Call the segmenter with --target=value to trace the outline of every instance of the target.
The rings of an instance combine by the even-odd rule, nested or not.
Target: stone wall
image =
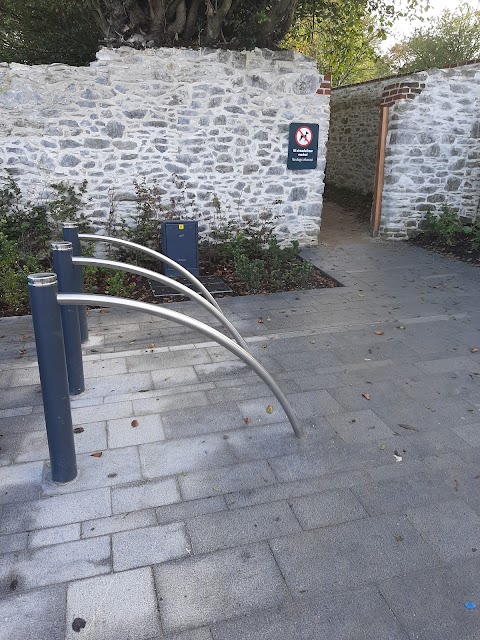
[[[416,233],[428,209],[438,214],[446,204],[455,211],[462,220],[473,221],[480,213],[480,61],[472,63],[355,85],[332,90],[332,117],[327,156],[327,182],[365,193],[373,191],[377,151],[380,107],[389,107],[389,116],[381,216],[380,235],[387,238],[403,239]]]
[[[0,168],[9,170],[32,198],[51,184],[63,180],[73,183],[88,179],[88,209],[97,227],[101,228],[113,203],[118,215],[128,216],[135,210],[133,180],[145,176],[148,185],[157,180],[166,209],[174,209],[177,215],[200,218],[204,230],[220,204],[222,217],[244,219],[270,213],[278,217],[277,232],[281,240],[297,239],[303,244],[316,244],[320,223],[329,117],[330,81],[318,74],[315,62],[296,53],[261,50],[237,52],[214,50],[163,49],[142,51],[123,48],[115,50],[102,49],[90,67],[75,68],[57,64],[31,67],[14,64],[0,64]],[[288,124],[293,120],[320,124],[319,159],[317,170],[287,171]]]
[[[327,148],[326,183],[349,189],[362,194],[373,193],[379,123],[379,109],[385,84],[384,79],[373,83],[368,83],[333,89],[331,97],[331,114],[329,138]]]
[[[385,167],[385,183],[383,191],[380,234],[385,237],[404,238],[416,233],[427,211],[431,210],[438,215],[446,205],[454,209],[465,222],[474,220],[480,212],[480,63],[471,64],[445,69],[435,69],[402,78],[397,87],[390,81],[385,90],[387,94],[404,91],[403,95],[396,98],[390,108]],[[384,103],[391,103],[391,96],[385,95]]]

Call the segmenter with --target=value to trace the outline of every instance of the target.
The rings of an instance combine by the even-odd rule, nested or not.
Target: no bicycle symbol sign
[[[319,124],[290,123],[289,132],[289,139],[287,168],[294,170],[298,170],[313,169],[317,167],[318,144]]]

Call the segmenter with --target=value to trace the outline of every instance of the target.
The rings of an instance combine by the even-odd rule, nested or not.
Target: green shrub
[[[456,212],[451,209],[448,205],[444,204],[442,207],[442,213],[436,217],[431,210],[428,211],[423,222],[423,230],[437,236],[449,246],[453,245],[455,241],[455,236],[462,231],[463,227]]]

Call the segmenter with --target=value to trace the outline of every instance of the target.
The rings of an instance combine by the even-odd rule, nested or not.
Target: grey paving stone
[[[136,416],[141,415],[155,413],[161,413],[170,411],[174,411],[180,408],[202,407],[208,405],[208,401],[207,394],[203,391],[188,391],[189,385],[186,385],[181,388],[185,389],[186,393],[173,393],[169,390],[169,395],[147,397],[143,397],[133,400],[133,410]],[[156,389],[155,393],[159,394],[163,391],[168,391]],[[202,385],[193,385],[194,390]]]
[[[134,482],[142,479],[140,463],[137,446],[103,451],[101,457],[93,457],[89,454],[77,455],[77,461],[78,475],[74,482],[67,485],[60,485],[56,486],[46,482],[42,486],[44,495],[53,495],[73,492]]]
[[[126,358],[110,358],[106,360],[97,359],[93,360],[86,360],[84,363],[84,374],[86,379],[95,378],[102,376],[109,376],[127,373],[127,369]]]
[[[352,490],[371,516],[397,512],[405,514],[409,508],[424,505],[428,505],[455,498],[454,489],[446,484],[430,477],[426,474],[417,474],[414,479],[407,475],[403,478],[397,478],[376,483],[360,484],[353,486]]]
[[[170,475],[186,473],[200,469],[216,467],[233,463],[235,459],[226,442],[221,435],[206,435],[196,437],[150,444],[140,445],[140,456],[144,475],[148,478],[152,478]]]
[[[390,640],[407,640],[408,636],[396,619],[377,590],[372,588],[337,594],[323,593],[321,597],[304,604],[288,605],[235,620],[216,624],[212,627],[214,640],[312,640],[316,639],[341,640],[379,639]]]
[[[266,392],[266,387],[262,384],[252,378],[248,378],[247,383],[242,383],[242,381],[237,379],[230,381],[235,383],[235,385],[229,386],[223,386],[207,392],[207,396],[210,403],[215,404],[226,402],[248,400],[264,397]],[[285,389],[285,381],[280,381],[277,377],[276,381]]]
[[[398,381],[379,382],[368,384],[357,383],[349,386],[342,386],[334,389],[330,389],[330,393],[344,409],[351,411],[368,409],[378,406],[382,406],[387,403],[404,404],[408,402],[410,398],[399,388]],[[364,394],[369,394],[370,400],[365,399]]]
[[[194,366],[198,377],[201,382],[206,382],[215,381],[233,376],[245,375],[251,371],[249,367],[241,361],[237,360],[233,361],[228,361],[217,363]]]
[[[109,420],[117,418],[128,417],[132,416],[133,411],[131,401],[125,402],[110,402],[107,404],[101,404],[101,403],[79,408],[72,409],[72,419],[74,427],[80,425],[87,423]]]
[[[244,420],[246,419],[250,420],[249,424],[256,425],[266,425],[285,420],[285,415],[281,407],[276,399],[273,395],[263,395],[265,396],[244,401],[240,401],[237,403]],[[272,409],[272,413],[268,413],[267,408],[271,405]]]
[[[248,614],[256,610],[279,605],[289,599],[289,595],[279,570],[267,545],[261,543],[235,549],[222,551],[155,567],[154,571],[162,620],[166,631],[178,631]]]
[[[100,536],[127,530],[140,528],[157,525],[154,509],[140,511],[135,511],[128,513],[124,513],[105,518],[87,521],[81,523],[81,534],[82,538],[87,538]]]
[[[36,385],[32,385],[27,387],[23,387],[3,388],[0,403],[0,410],[5,411],[18,408],[36,406],[40,406],[42,402],[40,387]]]
[[[11,595],[7,598],[0,599],[0,640],[64,640],[65,634],[65,612],[66,586],[59,585],[15,596]]]
[[[162,632],[158,612],[151,568],[142,568],[88,579],[69,584],[67,593],[66,640],[75,640],[80,636],[72,628],[72,623],[75,618],[83,618],[86,622],[86,627],[79,633],[91,640],[117,640],[121,638],[131,638],[137,640],[147,640]]]
[[[31,531],[38,529],[55,527],[84,520],[111,515],[110,496],[109,490],[105,488],[88,491],[81,491],[66,495],[60,495],[23,503],[5,506],[2,513],[2,520],[0,524],[0,531],[4,533],[12,533],[18,531]]]
[[[476,446],[480,446],[480,423],[474,423],[470,424],[460,425],[453,427],[453,431],[461,438],[470,445],[474,447]]]
[[[276,502],[269,504],[265,504],[208,515],[200,516],[187,521],[187,527],[193,547],[194,553],[204,553],[245,544],[300,531],[300,527],[292,512],[286,502]]]
[[[109,537],[100,537],[89,540],[80,540],[19,553],[0,556],[0,565],[1,595],[4,595],[13,577],[18,580],[18,590],[27,590],[58,583],[77,580],[83,578],[111,572],[110,545]]]
[[[473,601],[478,604],[478,577],[480,569],[480,562],[470,558],[432,571],[423,571],[396,577],[379,584],[380,591],[399,622],[408,633],[410,638],[424,638],[430,640],[443,640],[447,638],[457,638],[463,640],[477,640],[479,627],[478,611],[468,611],[465,607],[465,603]]]
[[[208,497],[258,487],[262,487],[275,483],[275,477],[267,463],[263,461],[255,461],[221,468],[189,473],[179,478],[180,487],[184,499],[191,500]]]
[[[40,491],[43,467],[43,462],[34,462],[26,464],[16,465],[0,468],[0,505],[15,502],[19,502],[37,498]]]
[[[206,433],[210,433],[239,428],[244,426],[244,420],[236,404],[224,402],[222,404],[210,405],[204,408],[196,408],[192,416],[192,412],[189,408],[166,413],[162,415],[162,421],[164,426],[166,437],[170,439],[186,437]]]
[[[443,358],[422,362],[418,362],[417,365],[420,369],[428,373],[461,372],[480,373],[480,363],[476,362],[474,359],[467,356],[457,356],[459,357]]]
[[[215,513],[222,511],[226,509],[226,504],[224,496],[215,496],[202,499],[194,500],[163,506],[156,509],[157,520],[159,524],[166,524],[173,522],[185,521],[190,518],[206,514]]]
[[[298,386],[300,391],[311,391],[323,389],[330,389],[339,386],[341,386],[342,382],[339,374],[331,373],[324,373],[316,372],[313,376],[311,372],[306,372],[300,371],[290,379]]]
[[[370,584],[378,580],[438,565],[440,561],[430,546],[425,543],[415,529],[405,517],[380,516],[328,527],[281,538],[271,541],[270,545],[294,598],[299,599],[312,597],[324,591],[334,592]]]
[[[372,411],[366,408],[366,410],[344,413],[337,415],[327,416],[327,420],[336,431],[346,442],[353,443],[358,443],[375,441],[393,437],[393,431]]]
[[[46,431],[36,431],[21,436],[14,462],[19,463],[37,460],[49,460],[49,452]],[[104,422],[85,424],[84,431],[75,435],[75,449],[77,454],[91,452],[106,449],[107,447],[106,431]]]
[[[177,634],[169,635],[165,636],[165,640],[212,640],[212,636],[209,629],[204,627],[204,628],[197,629]]]
[[[21,433],[19,434],[27,433],[31,431],[45,431],[45,419],[42,413],[33,415],[29,414],[30,415],[20,415],[9,417],[0,417],[0,432],[5,436],[8,434]]]
[[[368,517],[368,514],[349,489],[334,490],[291,499],[288,502],[303,529],[313,529],[341,523]]]
[[[132,373],[120,375],[103,376],[96,378],[88,378],[84,395],[85,398],[92,398],[108,396],[110,398],[128,393],[132,393],[137,392],[143,389],[153,389],[153,382],[150,373]]]
[[[176,369],[209,363],[213,362],[212,361],[207,351],[203,350],[191,349],[191,350],[162,353],[157,353],[153,352],[139,356],[134,356],[127,358],[127,364],[129,372],[150,371],[155,371],[169,369]]]
[[[284,482],[291,482],[300,480],[304,480],[347,470],[351,472],[366,466],[366,461],[358,456],[356,458],[344,452],[332,453],[327,451],[321,456],[314,452],[299,453],[271,459],[269,463],[279,481]]]
[[[156,564],[191,554],[190,545],[184,527],[181,523],[174,523],[164,526],[150,527],[115,533],[112,536],[113,565],[114,571],[122,571],[136,567]]]
[[[132,418],[125,418],[107,421],[108,445],[109,449],[124,447],[158,441],[166,439],[161,417],[157,414],[153,415],[145,415],[134,418],[136,426],[132,426]]]
[[[307,350],[288,353],[277,353],[275,357],[283,368],[288,371],[298,371],[306,369],[318,368],[320,369],[335,366],[340,366],[343,362],[335,354],[333,350],[325,349],[307,349]]]
[[[29,540],[28,544],[29,548],[37,548],[71,541],[80,539],[80,522],[72,524],[35,531],[29,533]]]
[[[432,505],[407,510],[408,518],[422,535],[432,546],[443,560],[449,561],[465,557],[475,558],[475,552],[471,550],[480,548],[480,516],[463,501],[458,499],[445,502],[438,502]]]
[[[118,487],[112,489],[112,510],[114,514],[128,512],[166,505],[180,501],[180,494],[176,483],[174,479],[164,479],[166,480],[146,481],[135,485]]]
[[[224,437],[235,456],[238,461],[244,461],[255,460],[280,456],[295,452],[302,448],[302,443],[295,436],[292,427],[289,422],[279,422],[263,426],[243,429],[230,432],[224,435]]]
[[[332,396],[327,390],[316,390],[312,391],[286,394],[297,414],[301,418],[308,418],[315,415],[325,416],[337,413],[343,411],[342,407]]]
[[[189,366],[175,368],[158,370],[152,370],[151,374],[154,384],[154,388],[159,389],[167,388],[182,385],[193,384],[199,382],[199,378],[196,373],[194,367]]]
[[[295,482],[290,482],[272,485],[260,488],[247,489],[235,493],[227,494],[225,498],[229,507],[236,508],[240,508],[257,504],[300,497],[333,489],[340,489],[353,486],[361,482],[365,482],[366,475],[359,472],[352,472],[350,473],[340,473],[302,480]]]
[[[0,553],[9,553],[22,550],[26,548],[28,539],[28,534],[25,532],[21,533],[17,533],[3,536],[0,536]]]

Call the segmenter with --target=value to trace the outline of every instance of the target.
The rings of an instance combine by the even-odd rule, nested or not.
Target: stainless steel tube
[[[211,303],[194,291],[173,279],[144,268],[120,262],[102,259],[78,257],[73,257],[72,261],[74,265],[83,266],[93,266],[101,268],[109,268],[136,274],[164,284],[180,292],[186,296],[197,302],[211,313],[229,332],[243,349],[248,350],[247,344],[239,333],[228,319],[217,308],[210,304]]]
[[[220,311],[222,310],[214,298],[205,286],[194,276],[186,269],[175,261],[161,253],[133,242],[114,237],[102,236],[94,234],[78,234],[79,239],[84,240],[100,242],[106,242],[130,248],[142,253],[149,255],[164,263],[168,264],[182,274],[186,278],[192,282],[196,287],[210,302],[210,303]]]
[[[304,438],[304,432],[299,420],[285,395],[272,377],[255,358],[233,341],[215,329],[197,320],[171,310],[141,302],[102,295],[70,294],[58,294],[57,298],[59,303],[69,305],[73,304],[106,307],[115,307],[140,311],[163,318],[188,327],[205,335],[230,351],[244,362],[269,386],[285,412],[291,424],[295,434],[299,438]]]

